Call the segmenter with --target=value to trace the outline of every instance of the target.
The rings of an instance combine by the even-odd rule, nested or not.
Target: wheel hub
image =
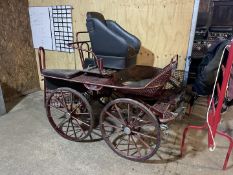
[[[131,133],[131,129],[129,127],[125,127],[124,129],[124,133],[128,135]]]

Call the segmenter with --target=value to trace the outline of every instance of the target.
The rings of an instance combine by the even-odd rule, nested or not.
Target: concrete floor
[[[43,97],[42,92],[37,92],[27,96],[7,114],[0,117],[0,175],[64,175],[119,175],[129,174],[136,175],[143,174],[148,175],[152,174],[161,175],[181,175],[185,174],[192,175],[203,174],[207,175],[212,174],[233,174],[233,152],[228,163],[228,168],[225,172],[221,170],[228,146],[228,142],[220,137],[216,137],[217,147],[214,152],[209,152],[207,146],[207,133],[192,131],[189,133],[185,155],[182,159],[179,156],[179,150],[181,134],[187,123],[202,123],[204,117],[199,117],[203,114],[205,114],[206,108],[197,104],[194,108],[193,115],[182,120],[178,120],[169,124],[170,128],[167,135],[163,135],[161,147],[155,156],[144,163],[133,162],[119,157],[106,145],[104,141],[100,141],[91,143],[77,143],[66,140],[59,136],[52,128],[48,122],[43,104]],[[233,135],[233,126],[232,107],[223,117],[223,121],[221,125],[221,129],[227,129]]]

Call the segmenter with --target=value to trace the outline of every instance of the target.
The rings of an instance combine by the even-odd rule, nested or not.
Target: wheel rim
[[[102,110],[100,120],[100,126],[103,137],[106,142],[112,150],[122,157],[132,160],[137,161],[142,161],[148,159],[154,155],[158,149],[160,145],[160,131],[158,122],[151,111],[144,105],[134,100],[128,99],[118,99],[111,102]],[[111,130],[111,132],[108,131]]]
[[[63,137],[69,140],[75,141],[79,141],[83,140],[90,135],[91,132],[93,127],[94,122],[92,112],[91,106],[90,105],[83,95],[76,91],[72,89],[68,88],[59,88],[53,92],[49,98],[46,105],[47,115],[50,123],[55,130],[57,132]]]

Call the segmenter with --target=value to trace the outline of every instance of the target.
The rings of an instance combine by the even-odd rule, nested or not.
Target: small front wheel
[[[135,161],[143,161],[148,159],[154,155],[157,151],[160,145],[160,129],[159,124],[157,118],[153,114],[146,106],[139,102],[131,99],[125,98],[121,98],[110,102],[104,108],[101,113],[100,120],[100,127],[103,138],[111,149],[120,156],[127,159]]]

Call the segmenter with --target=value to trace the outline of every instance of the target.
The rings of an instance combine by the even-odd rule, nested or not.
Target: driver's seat
[[[91,43],[92,50],[98,58],[103,58],[103,67],[107,68],[118,69],[123,69],[136,64],[136,58],[140,48],[141,44],[140,40],[135,36],[129,33],[120,26],[115,22],[110,20],[105,20],[104,16],[100,13],[96,12],[88,12],[87,15],[86,24],[90,39]]]

